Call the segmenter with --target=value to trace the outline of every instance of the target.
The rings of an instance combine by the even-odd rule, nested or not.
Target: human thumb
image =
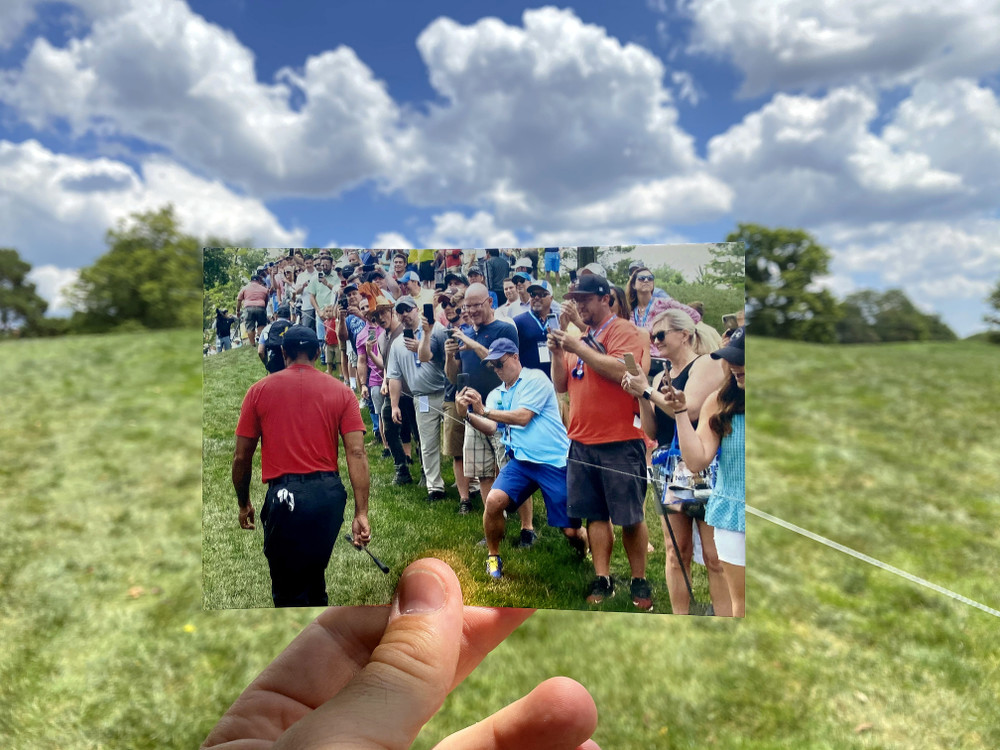
[[[462,640],[463,612],[461,589],[455,573],[442,561],[423,559],[409,565],[400,578],[385,631],[368,664],[334,697],[297,723],[276,743],[275,748],[350,747],[392,750],[409,748],[423,726],[440,708],[454,680]]]

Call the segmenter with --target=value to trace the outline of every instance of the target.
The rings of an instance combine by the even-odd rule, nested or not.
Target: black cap
[[[564,296],[570,298],[586,294],[596,294],[601,296],[610,294],[610,286],[608,282],[604,277],[593,274],[586,274],[578,277],[577,287],[573,292],[569,292]]]
[[[468,286],[469,282],[468,278],[464,275],[459,273],[448,273],[445,277],[445,283],[450,284],[452,280],[456,280]]]
[[[300,325],[292,325],[286,329],[282,337],[282,345],[289,343],[318,343],[318,338],[316,332],[312,328]]]
[[[279,305],[275,312],[278,318],[290,319],[291,315],[290,310],[290,306],[287,304]]]
[[[723,359],[731,364],[739,366],[744,366],[745,362],[745,326],[741,326],[733,331],[727,344],[710,355],[713,359]]]

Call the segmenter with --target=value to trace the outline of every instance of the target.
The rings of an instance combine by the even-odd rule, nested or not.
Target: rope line
[[[992,608],[927,580],[916,576],[879,560],[834,541],[814,533],[750,506],[746,504],[746,510],[754,515],[800,535],[896,575],[916,584],[937,592],[969,606],[976,608],[994,616],[1000,618],[1000,610]]]
[[[996,617],[1000,618],[1000,611],[946,588],[827,538],[767,513],[745,503],[746,511],[783,528],[893,574],[911,582]],[[566,457],[570,461],[601,470],[621,474],[636,480],[646,480],[647,477],[589,463]],[[458,423],[464,422],[428,404],[429,408]],[[412,398],[411,394],[400,394]]]

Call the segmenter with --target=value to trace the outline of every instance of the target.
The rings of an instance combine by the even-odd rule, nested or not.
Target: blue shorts
[[[548,526],[559,528],[580,528],[582,524],[581,520],[569,518],[567,510],[567,471],[565,466],[560,468],[511,458],[500,471],[493,485],[493,489],[500,490],[512,498],[508,510],[515,510],[537,490],[541,490],[546,509]]]
[[[560,269],[560,258],[559,253],[554,253],[544,252],[544,268],[545,272],[554,272],[558,273]]]

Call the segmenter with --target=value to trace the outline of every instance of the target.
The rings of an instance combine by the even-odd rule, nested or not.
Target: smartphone
[[[404,339],[414,339],[415,337],[413,329],[404,328],[403,335]]]
[[[666,371],[665,379],[669,382],[669,369],[667,366],[667,360],[663,358],[652,357],[650,365],[649,374],[650,378],[654,377],[662,371]]]
[[[448,339],[452,339],[453,338],[455,333],[455,329],[451,328],[450,328],[446,330],[446,334]]]
[[[624,355],[624,362],[626,365],[628,372],[633,375],[638,375],[640,371],[631,352],[625,352]]]
[[[570,270],[569,273],[570,282],[575,284],[577,280],[577,274],[576,270]]]
[[[433,309],[434,311],[433,304],[425,303],[423,306],[423,314],[425,319],[429,325],[434,325]]]
[[[736,314],[728,314],[722,316],[722,320],[724,325],[727,330],[734,330],[738,328],[738,320]]]
[[[348,300],[346,297],[342,297],[338,302],[339,306],[344,310],[348,309]]]
[[[465,388],[469,387],[470,383],[470,376],[466,373],[459,373],[457,379],[457,388],[459,392]]]

